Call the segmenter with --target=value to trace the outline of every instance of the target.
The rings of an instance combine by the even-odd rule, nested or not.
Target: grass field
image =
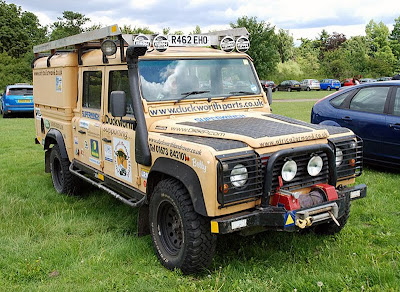
[[[282,91],[276,91],[272,93],[273,100],[292,99],[314,99],[316,100],[321,99],[326,96],[335,92],[337,91],[329,91],[321,90],[319,91],[299,91],[301,92],[295,91],[290,92]]]
[[[168,271],[160,265],[153,251],[150,236],[139,238],[135,236],[137,210],[129,208],[105,193],[86,187],[79,197],[70,197],[57,194],[53,189],[50,175],[44,173],[44,154],[40,146],[34,144],[34,120],[26,118],[0,119],[0,291],[295,291],[381,291],[399,291],[400,287],[400,188],[400,174],[381,171],[367,168],[357,182],[368,184],[368,197],[352,204],[351,215],[347,225],[339,235],[322,237],[312,233],[298,234],[267,232],[248,237],[233,235],[219,237],[216,255],[209,271],[197,276],[184,276],[178,271]],[[308,121],[313,102],[272,103],[273,112]]]

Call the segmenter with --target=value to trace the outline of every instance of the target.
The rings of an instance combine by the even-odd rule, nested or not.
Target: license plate
[[[204,35],[168,35],[168,41],[170,46],[209,46],[211,45],[211,41],[210,36]]]
[[[31,100],[18,100],[18,103],[31,103]]]

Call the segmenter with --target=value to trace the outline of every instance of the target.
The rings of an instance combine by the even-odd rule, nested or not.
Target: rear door
[[[388,159],[396,163],[400,163],[400,87],[393,87],[393,92],[391,101],[389,107],[389,113],[386,118],[386,129],[384,133],[383,132],[384,137],[382,138],[386,141],[384,144],[385,148],[384,149],[385,154]]]

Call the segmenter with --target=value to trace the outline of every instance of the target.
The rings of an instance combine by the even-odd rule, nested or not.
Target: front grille
[[[357,137],[351,137],[350,140],[348,136],[347,138],[335,139],[330,140],[330,143],[332,143],[336,153],[336,149],[340,148],[343,154],[343,159],[341,164],[337,168],[337,174],[338,180],[342,180],[347,178],[356,176],[360,176],[362,173],[363,159],[362,161],[363,153],[363,142],[361,138]]]
[[[263,187],[263,172],[260,158],[253,152],[246,152],[241,155],[236,153],[235,156],[220,156],[216,158],[219,160],[218,194],[217,198],[221,208],[227,207],[232,205],[239,201],[242,203],[248,199],[255,200],[262,195]],[[235,187],[230,179],[231,173],[235,166],[240,164],[246,167],[248,176],[247,182],[241,187]],[[224,192],[224,186],[228,186],[228,191]]]
[[[329,178],[329,173],[328,158],[327,154],[322,151],[318,151],[316,152],[312,152],[299,155],[295,153],[290,156],[284,156],[278,159],[275,163],[272,169],[272,190],[276,190],[279,186],[279,178],[281,175],[282,168],[285,162],[289,159],[294,160],[297,165],[297,174],[291,181],[287,182],[282,179],[282,185],[280,188],[288,190],[300,189],[301,188],[309,187],[315,184],[322,183],[326,183]],[[318,175],[314,176],[309,175],[307,170],[307,166],[309,161],[314,155],[318,155],[322,158],[323,162],[323,167],[321,171]]]

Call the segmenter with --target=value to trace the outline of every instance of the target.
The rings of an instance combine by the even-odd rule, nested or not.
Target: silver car
[[[310,91],[311,90],[315,90],[319,91],[320,89],[320,82],[318,80],[314,79],[305,79],[301,81],[300,84],[302,90]]]

